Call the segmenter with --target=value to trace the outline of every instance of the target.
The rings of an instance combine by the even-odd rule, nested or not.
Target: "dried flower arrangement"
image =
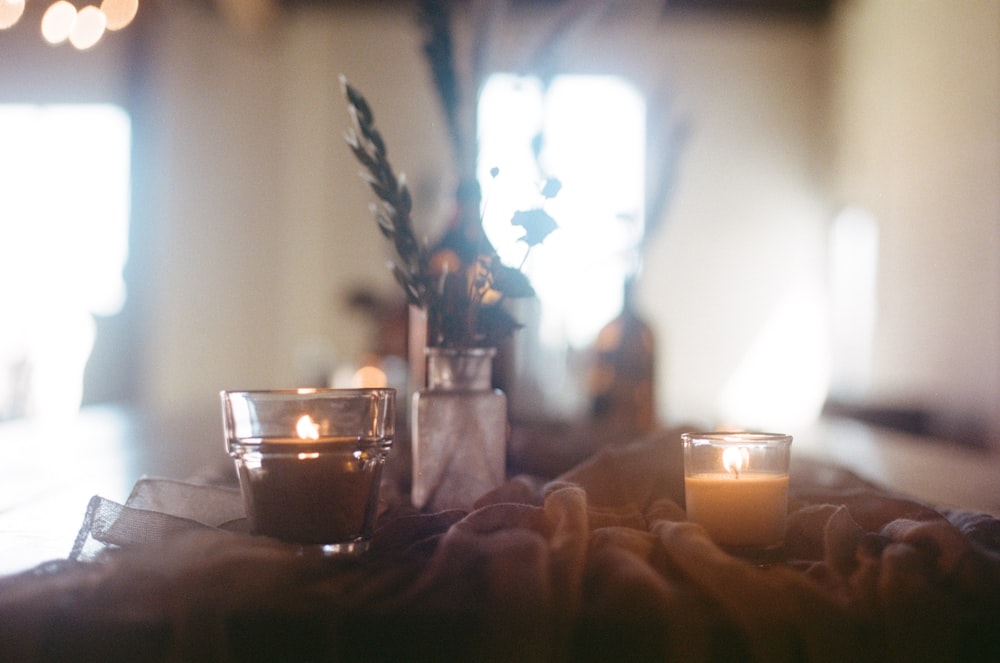
[[[393,243],[397,259],[389,263],[395,278],[402,287],[410,304],[425,310],[428,324],[428,344],[432,346],[458,348],[495,346],[521,326],[503,306],[508,299],[534,296],[534,291],[527,277],[519,270],[505,265],[484,234],[480,236],[473,259],[465,261],[454,251],[444,247],[434,248],[418,241],[411,216],[412,199],[403,174],[397,176],[388,159],[385,142],[377,128],[371,108],[363,95],[342,76],[341,83],[353,125],[344,135],[348,145],[364,169],[361,173],[379,200],[369,206],[381,233]],[[529,250],[543,241],[558,226],[553,218],[541,207],[515,212],[510,223],[524,228],[523,240]],[[545,200],[554,197],[560,188],[558,180],[548,179],[540,191]],[[494,167],[492,173],[495,178],[499,172]]]

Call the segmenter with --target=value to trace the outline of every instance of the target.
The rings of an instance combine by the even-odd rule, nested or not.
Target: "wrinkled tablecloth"
[[[244,660],[411,661],[1000,661],[1000,521],[980,512],[942,511],[890,493],[836,467],[794,459],[784,562],[762,568],[726,554],[710,541],[701,527],[686,521],[678,438],[665,432],[599,452],[553,480],[516,475],[498,489],[482,496],[472,510],[420,514],[394,498],[386,506],[370,550],[359,558],[302,557],[293,546],[242,533],[242,507],[237,489],[164,480],[142,480],[124,506],[95,496],[72,556],[0,580],[0,661],[240,661]]]

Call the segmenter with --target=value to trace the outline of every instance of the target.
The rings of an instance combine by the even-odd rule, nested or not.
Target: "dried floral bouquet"
[[[505,300],[533,296],[534,291],[528,279],[520,270],[504,265],[496,251],[481,232],[474,259],[464,262],[452,249],[431,247],[417,240],[412,219],[412,199],[403,174],[397,176],[388,159],[384,140],[376,127],[373,113],[365,97],[342,76],[341,83],[353,125],[345,134],[345,139],[364,170],[362,174],[379,200],[371,205],[371,211],[382,234],[393,242],[397,259],[389,263],[395,278],[403,288],[410,304],[426,310],[429,346],[460,348],[495,346],[521,326],[504,307]],[[524,228],[523,240],[530,249],[543,241],[558,226],[553,218],[541,208],[515,212],[510,223]],[[540,191],[545,200],[556,196],[560,187],[558,180],[549,178]]]

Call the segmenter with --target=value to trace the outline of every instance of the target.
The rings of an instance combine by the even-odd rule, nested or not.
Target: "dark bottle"
[[[628,439],[650,431],[655,426],[655,336],[651,328],[637,312],[633,298],[634,281],[630,278],[625,282],[623,307],[620,313],[600,330],[594,344],[594,359],[588,379],[591,416],[603,429],[620,433]]]

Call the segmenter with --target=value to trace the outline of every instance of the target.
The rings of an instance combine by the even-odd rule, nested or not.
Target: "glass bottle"
[[[414,506],[422,510],[471,509],[477,498],[502,484],[506,475],[507,399],[503,392],[492,387],[492,362],[497,350],[493,348],[447,348],[431,347],[426,350],[427,386],[413,394],[411,422],[413,465],[411,497]]]
[[[594,344],[594,360],[588,380],[590,399],[590,413],[593,420],[605,429],[614,431],[629,439],[650,431],[655,425],[655,400],[654,391],[655,369],[655,337],[651,328],[636,311],[633,298],[633,282],[630,278],[625,285],[623,307],[619,315],[601,329]]]

